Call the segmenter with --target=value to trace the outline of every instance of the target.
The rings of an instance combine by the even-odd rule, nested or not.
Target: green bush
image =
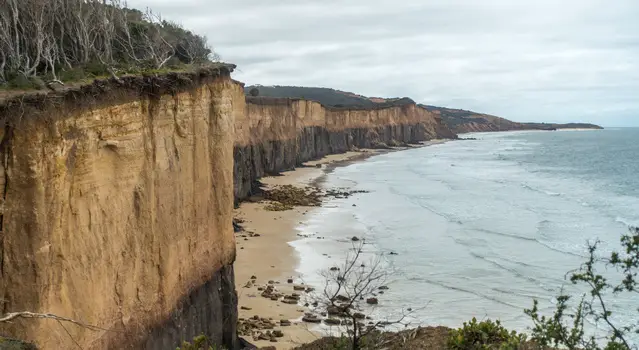
[[[82,80],[86,78],[87,78],[86,74],[83,68],[79,67],[76,68],[63,70],[59,74],[59,79],[64,82],[70,82]]]
[[[510,332],[501,325],[500,321],[494,322],[490,320],[479,322],[474,318],[468,323],[464,323],[462,328],[451,331],[448,341],[448,346],[450,349],[467,350],[482,350],[486,349],[514,350],[519,348],[526,340],[525,334],[518,334],[514,331]]]
[[[8,77],[7,82],[8,87],[12,89],[17,89],[21,90],[26,89],[31,89],[34,87],[33,84],[29,78],[22,74],[18,73],[16,74]]]
[[[221,350],[224,348],[219,348],[216,346],[211,344],[208,339],[205,335],[201,335],[194,337],[192,345],[190,342],[184,341],[180,347],[176,348],[176,350]]]

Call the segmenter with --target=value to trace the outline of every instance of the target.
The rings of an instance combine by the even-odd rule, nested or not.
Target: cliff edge
[[[213,68],[191,73],[174,73],[163,76],[123,77],[120,82],[108,80],[64,91],[24,95],[0,102],[0,116],[4,123],[0,138],[2,204],[0,242],[0,303],[3,313],[25,311],[56,314],[98,327],[92,330],[72,324],[62,324],[51,320],[25,319],[0,325],[0,333],[31,341],[43,349],[141,349],[174,348],[182,341],[204,333],[215,343],[236,349],[236,298],[232,266],[235,256],[235,245],[232,227],[234,122],[245,104],[241,86],[229,77],[234,65],[219,65]]]

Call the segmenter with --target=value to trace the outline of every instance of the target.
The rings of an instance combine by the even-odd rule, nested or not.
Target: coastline
[[[289,244],[299,238],[297,228],[315,208],[311,207],[295,207],[291,210],[283,211],[268,211],[263,208],[269,203],[261,202],[243,202],[234,212],[234,218],[239,219],[244,230],[236,233],[237,255],[235,265],[235,278],[238,301],[240,323],[256,316],[261,319],[269,320],[275,325],[274,329],[283,331],[283,335],[275,343],[267,339],[257,340],[250,336],[243,335],[257,347],[274,346],[278,349],[291,349],[299,345],[313,341],[324,335],[312,330],[312,325],[300,321],[307,309],[301,305],[284,303],[280,300],[275,301],[261,296],[262,291],[257,289],[272,284],[277,292],[289,295],[294,292],[294,286],[300,286],[296,270],[301,260],[294,247]],[[381,154],[443,143],[449,140],[432,140],[413,147],[376,150],[367,149],[326,156],[319,160],[304,163],[304,166],[291,171],[284,172],[279,176],[264,177],[260,181],[268,188],[285,185],[322,187],[325,177],[337,167],[344,166]],[[280,320],[290,320],[290,325],[281,326]],[[257,277],[252,283],[251,277]],[[291,279],[296,283],[287,283]]]

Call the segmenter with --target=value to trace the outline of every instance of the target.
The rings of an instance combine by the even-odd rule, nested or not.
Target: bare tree
[[[162,68],[171,58],[175,53],[175,49],[173,45],[168,42],[161,32],[161,29],[167,25],[167,22],[163,21],[160,15],[154,13],[148,8],[143,18],[150,24],[141,33],[144,39],[147,59],[154,63],[155,68],[158,69]]]
[[[29,78],[37,75],[51,77],[55,82],[62,71],[78,68],[99,74],[105,71],[115,76],[114,71],[123,68],[163,68],[173,57],[187,64],[208,62],[217,57],[207,45],[206,38],[196,35],[173,23],[168,22],[149,9],[144,13],[129,8],[120,0],[1,0],[0,5],[0,83],[19,75]]]
[[[408,326],[410,317],[414,311],[413,309],[404,309],[396,319],[373,320],[372,315],[378,302],[378,296],[384,293],[391,271],[384,266],[382,256],[378,254],[366,261],[363,256],[365,240],[355,242],[341,266],[335,266],[320,273],[324,281],[323,288],[310,297],[316,310],[323,313],[325,311],[328,317],[324,322],[348,338],[352,350],[364,349],[363,339],[379,334],[379,329],[388,326]]]

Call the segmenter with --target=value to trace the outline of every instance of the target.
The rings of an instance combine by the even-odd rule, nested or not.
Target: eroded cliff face
[[[330,154],[345,152],[354,148],[372,148],[416,143],[437,138],[453,138],[457,137],[442,122],[438,116],[412,103],[389,107],[373,109],[345,109],[327,108],[317,102],[297,99],[259,98],[247,97],[246,113],[236,121],[236,137],[234,154],[235,162],[235,197],[237,201],[249,196],[255,189],[254,184],[256,180],[265,175],[292,169],[303,162]]]
[[[3,199],[0,240],[0,304],[3,312],[29,311],[55,314],[96,326],[103,330],[91,330],[68,323],[31,319],[0,325],[0,333],[35,342],[42,349],[135,349],[174,349],[180,342],[202,333],[229,348],[236,348],[236,298],[232,266],[235,256],[235,243],[232,229],[234,120],[243,113],[245,103],[241,85],[231,80],[229,68],[221,68],[215,72],[159,78],[133,78],[121,87],[113,83],[27,102],[22,110],[14,105],[0,106],[0,113],[7,125],[2,133],[0,181]]]

